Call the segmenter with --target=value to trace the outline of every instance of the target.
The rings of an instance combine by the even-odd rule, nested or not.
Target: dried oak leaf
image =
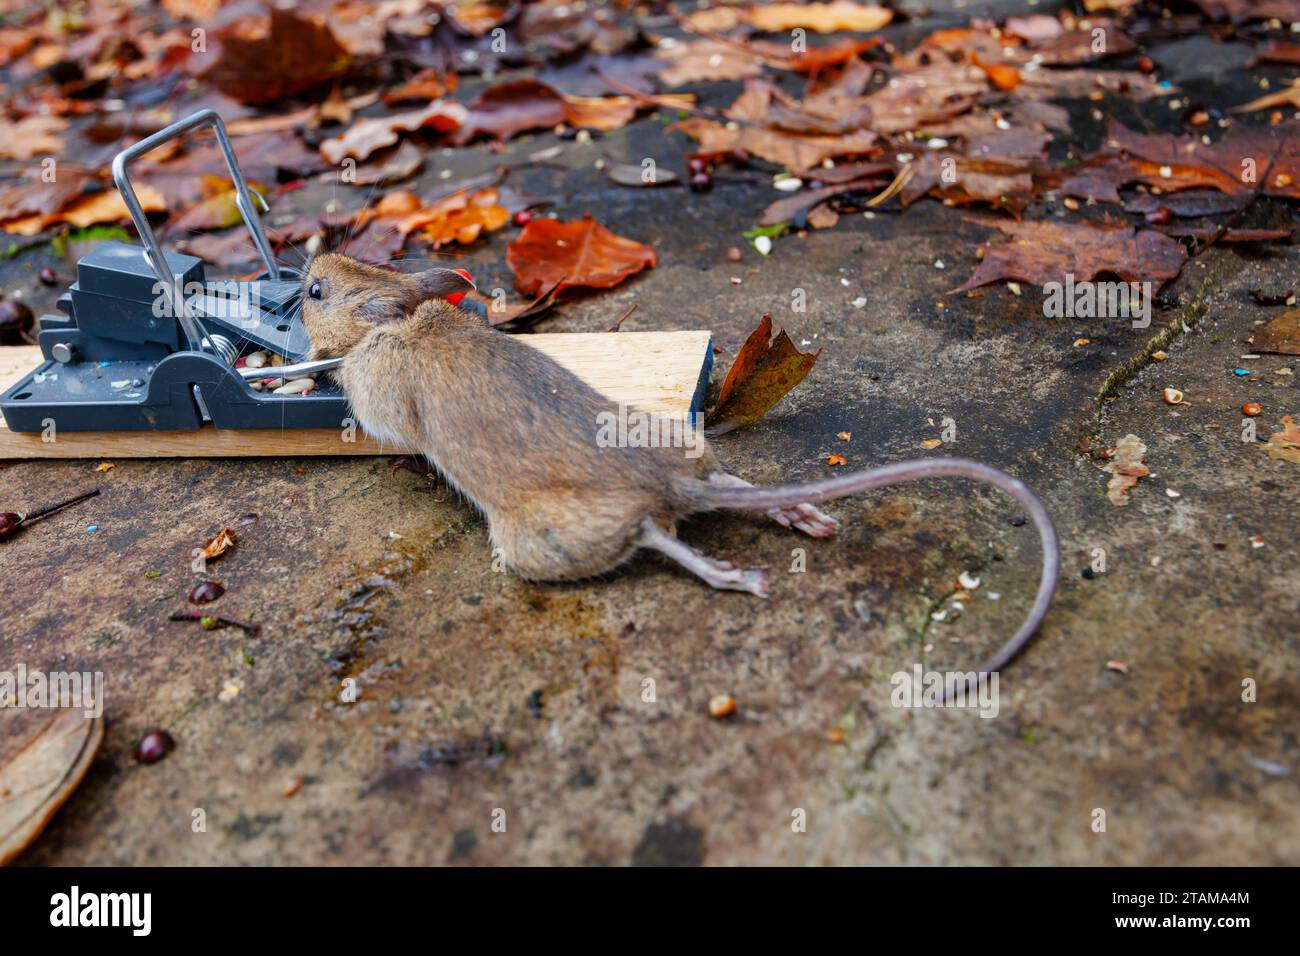
[[[320,154],[327,162],[337,165],[350,156],[359,161],[367,158],[373,153],[398,142],[399,132],[412,132],[429,126],[439,132],[449,132],[460,128],[469,115],[465,107],[454,101],[435,101],[420,109],[377,118],[363,118],[358,120],[342,135],[323,141],[320,145]]]
[[[1300,309],[1293,309],[1275,318],[1254,333],[1251,343],[1252,352],[1300,355]]]
[[[0,752],[0,866],[10,862],[36,839],[53,816],[72,794],[87,772],[102,741],[104,732],[102,716],[87,717],[82,707],[62,707],[51,710],[8,710],[0,718],[5,725]]]
[[[221,50],[218,60],[205,76],[220,91],[244,103],[255,104],[271,103],[341,77],[351,67],[352,59],[346,48],[340,44],[328,27],[284,9],[272,7],[269,23],[240,21],[230,33],[221,37]]]
[[[534,294],[546,287],[559,283],[561,288],[576,286],[607,288],[618,284],[637,272],[657,264],[657,254],[653,248],[616,235],[588,216],[579,221],[565,222],[544,218],[533,219],[507,249],[507,264],[516,276],[516,287],[525,294]]]
[[[890,23],[893,17],[892,11],[878,5],[857,3],[850,0],[833,0],[829,3],[775,3],[747,9],[743,15],[749,25],[766,32],[785,32],[797,28],[807,28],[819,33],[848,32],[868,32],[880,29]]]
[[[718,435],[756,422],[807,375],[821,354],[820,348],[816,353],[800,353],[783,329],[773,341],[771,316],[765,314],[739,351],[721,386],[716,404],[706,417],[706,426],[710,435]]]
[[[1156,288],[1178,275],[1187,254],[1180,243],[1158,232],[1126,226],[1103,227],[1085,223],[1040,222],[990,223],[1008,235],[1008,241],[1000,244],[986,243],[984,258],[968,281],[953,292],[962,292],[1003,280],[1021,280],[1039,285],[1065,281],[1066,274],[1072,274],[1076,281],[1091,280],[1100,274],[1112,274],[1127,282],[1151,281]]]
[[[205,559],[211,560],[219,558],[236,545],[237,540],[234,530],[227,528],[222,528],[218,534],[203,544],[202,555]]]
[[[1300,430],[1291,416],[1282,416],[1283,431],[1270,435],[1267,443],[1263,446],[1270,458],[1300,464]]]
[[[1143,462],[1147,452],[1147,447],[1136,435],[1129,434],[1119,441],[1115,447],[1111,461],[1101,469],[1113,475],[1108,481],[1107,496],[1115,506],[1125,506],[1129,501],[1128,491],[1138,483],[1139,478],[1147,476],[1150,471]]]

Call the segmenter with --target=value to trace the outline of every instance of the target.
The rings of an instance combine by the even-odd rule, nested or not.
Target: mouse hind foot
[[[658,551],[693,573],[713,588],[748,592],[760,597],[768,597],[768,576],[766,571],[739,569],[727,562],[711,558],[683,542],[647,518],[642,522],[639,542],[641,546]]]
[[[815,538],[834,536],[838,529],[838,524],[835,519],[821,511],[810,503],[804,502],[795,505],[763,509],[767,515],[783,527],[796,529]],[[723,471],[711,473],[708,479],[713,484],[731,487],[754,487],[751,483]]]

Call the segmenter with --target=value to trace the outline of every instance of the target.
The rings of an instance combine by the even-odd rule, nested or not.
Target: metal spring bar
[[[249,190],[221,118],[214,110],[205,109],[173,124],[117,154],[112,161],[113,179],[124,201],[143,244],[145,258],[161,282],[174,314],[180,323],[191,350],[220,353],[190,309],[182,291],[178,292],[176,277],[171,275],[163,252],[155,236],[128,176],[128,166],[141,156],[186,133],[206,125],[213,128],[237,192],[236,205],[272,280],[280,279],[280,270],[273,257]]]

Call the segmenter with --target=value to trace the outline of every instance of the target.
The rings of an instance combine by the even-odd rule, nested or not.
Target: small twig
[[[634,303],[617,321],[607,328],[606,332],[618,332],[623,322],[633,314],[637,309],[640,303]]]

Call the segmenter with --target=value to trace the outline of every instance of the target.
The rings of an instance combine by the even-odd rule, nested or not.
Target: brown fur
[[[667,530],[692,511],[694,480],[718,469],[711,450],[692,460],[682,448],[598,447],[599,413],[617,411],[616,405],[536,349],[429,293],[441,285],[436,274],[400,275],[332,254],[313,259],[304,289],[316,280],[322,283],[322,299],[304,298],[304,320],[316,357],[345,357],[337,375],[364,430],[384,440],[419,449],[489,520],[492,541],[511,568],[524,577],[545,580],[578,578],[606,572],[626,560],[637,548],[641,522],[648,517]]]

